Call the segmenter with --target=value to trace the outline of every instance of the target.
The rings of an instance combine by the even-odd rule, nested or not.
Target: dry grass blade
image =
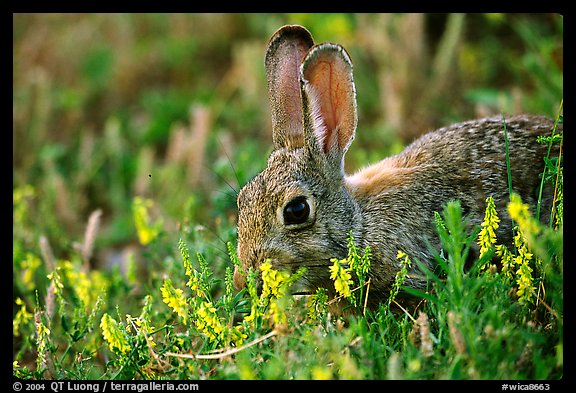
[[[81,251],[84,263],[84,271],[87,273],[90,269],[90,260],[92,256],[94,245],[95,240],[99,227],[102,214],[102,210],[98,209],[90,214],[86,229]]]
[[[272,331],[263,336],[252,341],[246,344],[236,348],[223,348],[221,352],[216,353],[212,354],[201,354],[197,355],[191,354],[179,354],[170,352],[166,352],[165,355],[175,357],[181,358],[196,359],[221,359],[235,354],[245,349],[255,345],[271,337],[275,336],[279,332],[276,330],[272,330]]]
[[[462,355],[466,353],[466,347],[464,339],[460,331],[457,326],[458,322],[456,314],[452,310],[447,313],[448,320],[449,332],[452,343],[456,349],[457,353]]]
[[[429,357],[433,355],[433,345],[430,334],[430,328],[429,324],[428,315],[424,312],[420,311],[419,316],[416,322],[419,327],[420,339],[420,349],[422,353],[425,357]]]
[[[54,271],[55,267],[55,260],[53,252],[49,242],[46,236],[42,235],[40,238],[39,243],[42,256],[46,265],[48,271]]]

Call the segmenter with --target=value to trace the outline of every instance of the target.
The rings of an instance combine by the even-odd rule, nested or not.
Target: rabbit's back
[[[464,193],[471,193],[475,190],[484,194],[508,192],[506,158],[506,139],[507,139],[513,185],[516,192],[530,198],[529,192],[532,187],[540,184],[539,175],[543,171],[544,159],[548,146],[537,142],[536,137],[550,134],[554,125],[554,121],[544,116],[526,115],[518,115],[505,120],[500,116],[459,123],[427,133],[412,143],[400,153],[369,166],[346,178],[346,181],[354,194],[360,198],[368,198],[389,192],[397,187],[404,189],[409,186],[445,184],[448,189],[457,190],[460,186],[470,190]],[[418,184],[413,182],[414,176],[418,176],[422,182]],[[562,132],[559,125],[557,132]],[[428,192],[434,192],[432,187]]]
[[[440,212],[445,204],[452,200],[459,200],[470,226],[479,225],[483,220],[487,197],[492,195],[502,221],[497,235],[502,243],[511,242],[511,222],[505,207],[509,199],[508,176],[506,160],[506,140],[507,136],[513,190],[535,211],[544,163],[548,145],[537,143],[537,136],[551,134],[555,122],[545,117],[529,115],[518,115],[505,120],[500,116],[460,123],[428,133],[412,143],[400,154],[385,159],[345,178],[345,186],[361,207],[363,217],[364,239],[382,239],[370,245],[377,250],[375,257],[383,262],[381,266],[390,265],[399,249],[423,262],[432,263],[433,257],[429,244],[438,245],[438,237],[435,232],[434,211]],[[542,202],[542,212],[550,210],[552,191],[547,187],[544,191]],[[375,274],[381,278],[389,269],[385,266],[382,271]]]

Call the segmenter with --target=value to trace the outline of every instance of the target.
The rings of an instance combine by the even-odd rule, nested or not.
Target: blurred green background
[[[126,248],[138,244],[130,207],[136,194],[155,201],[153,214],[164,219],[164,225],[176,233],[189,227],[205,228],[222,241],[235,241],[235,192],[263,167],[271,147],[270,118],[263,63],[268,38],[283,24],[302,24],[310,30],[316,42],[330,41],[342,44],[350,53],[354,66],[359,112],[357,137],[348,154],[346,164],[349,171],[399,151],[405,144],[425,131],[459,121],[492,114],[529,112],[555,116],[563,95],[563,18],[555,14],[14,14],[13,25],[13,188],[27,203],[26,214],[14,218],[15,260],[24,256],[24,250],[39,250],[39,238],[45,235],[57,255],[65,258],[82,238],[89,215],[98,208],[102,214],[92,265],[109,266]]]

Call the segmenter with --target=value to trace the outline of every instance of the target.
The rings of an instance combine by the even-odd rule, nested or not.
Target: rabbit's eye
[[[310,214],[310,207],[305,197],[299,197],[289,202],[285,207],[283,213],[285,226],[286,225],[301,224],[307,221]]]

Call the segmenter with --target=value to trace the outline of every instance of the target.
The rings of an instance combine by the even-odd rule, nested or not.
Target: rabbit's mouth
[[[325,287],[325,285],[320,285],[324,283],[324,280],[318,280],[318,277],[314,276],[315,275],[310,276],[305,273],[303,276],[298,279],[290,286],[289,290],[291,295],[296,296],[305,296],[314,295],[317,291],[318,288]],[[323,264],[321,267],[325,267]]]

